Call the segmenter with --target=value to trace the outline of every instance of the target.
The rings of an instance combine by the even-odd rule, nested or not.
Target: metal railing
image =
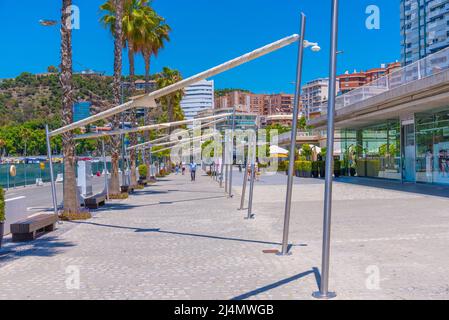
[[[393,89],[410,83],[439,73],[445,70],[449,69],[449,47],[448,47],[413,63],[395,70],[388,74],[372,82],[351,91],[336,98],[336,110],[344,108],[351,105],[368,99]],[[327,102],[321,106],[323,114],[327,114]]]

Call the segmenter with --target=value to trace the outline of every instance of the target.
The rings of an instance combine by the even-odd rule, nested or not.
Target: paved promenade
[[[254,205],[255,221],[244,220],[245,212],[239,212],[241,176],[236,172],[235,198],[228,199],[218,185],[209,178],[200,174],[195,184],[189,181],[188,176],[172,175],[123,201],[115,201],[96,213],[91,220],[77,223],[66,222],[58,226],[58,230],[26,245],[12,244],[8,238],[0,253],[0,299],[311,299],[312,292],[317,290],[321,257],[322,202],[323,183],[317,180],[297,180],[294,189],[291,228],[292,256],[280,257],[262,251],[281,248],[285,190],[285,176],[264,177],[256,184]],[[376,188],[346,183],[335,183],[330,288],[336,291],[339,299],[449,299],[449,199],[414,193]]]

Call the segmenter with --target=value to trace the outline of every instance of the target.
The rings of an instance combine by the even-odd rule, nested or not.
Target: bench
[[[59,218],[54,214],[40,214],[11,224],[12,241],[14,242],[29,241],[34,240],[38,232],[49,232],[55,230],[55,225]]]
[[[95,196],[88,198],[87,197],[84,201],[85,205],[86,208],[91,209],[97,209],[100,207],[105,205],[106,197],[103,195],[95,195]]]

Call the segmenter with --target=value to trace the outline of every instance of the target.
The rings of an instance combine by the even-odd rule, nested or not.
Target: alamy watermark
[[[79,30],[81,26],[81,20],[80,11],[79,7],[75,5],[70,5],[72,6],[67,7],[65,14],[66,14],[66,18],[64,22],[67,28],[73,30]]]
[[[381,28],[381,24],[380,9],[377,5],[370,5],[366,8],[365,12],[368,16],[365,22],[365,25],[368,30],[378,30]]]

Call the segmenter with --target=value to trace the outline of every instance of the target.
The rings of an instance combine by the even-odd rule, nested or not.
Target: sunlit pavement
[[[78,223],[63,223],[56,232],[48,234],[29,244],[17,245],[7,240],[0,252],[0,299],[294,299],[312,299],[311,295],[317,288],[321,263],[321,244],[323,184],[321,180],[307,180],[297,179],[294,188],[290,235],[292,256],[281,257],[262,251],[281,248],[286,176],[262,177],[255,187],[254,204],[255,220],[245,220],[246,211],[238,211],[242,176],[236,170],[234,178],[234,198],[229,199],[215,181],[200,174],[195,184],[190,182],[189,176],[172,175],[123,201],[115,201],[96,213],[91,220]],[[336,291],[339,299],[449,299],[449,277],[447,272],[449,244],[449,199],[415,193],[337,182],[334,188],[334,199],[330,288]]]

